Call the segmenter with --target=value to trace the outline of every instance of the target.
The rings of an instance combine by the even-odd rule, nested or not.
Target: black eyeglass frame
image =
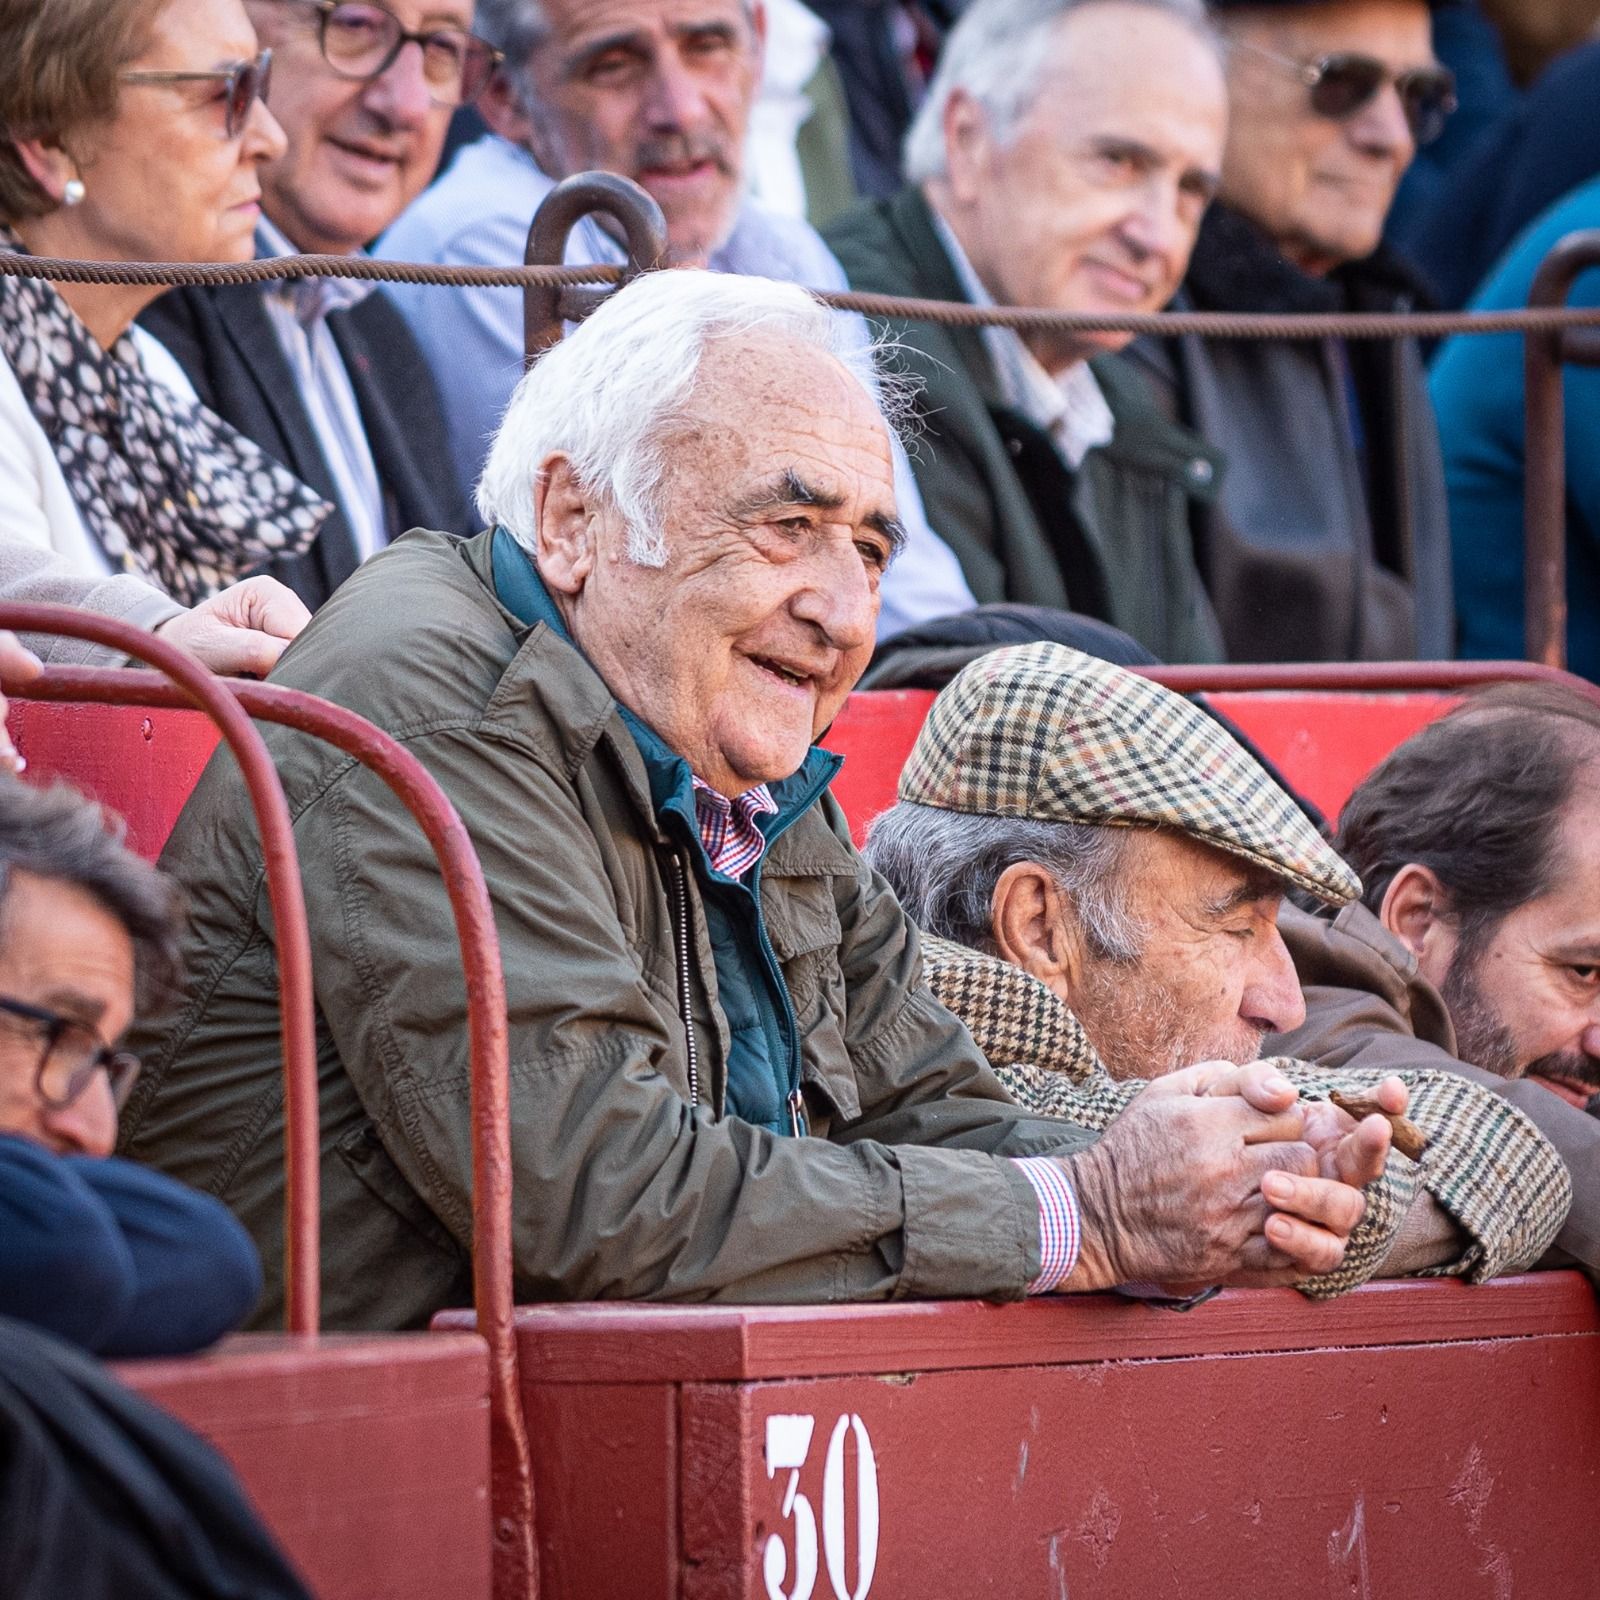
[[[408,43],[416,43],[425,56],[429,42],[441,38],[458,38],[466,42],[462,57],[460,98],[443,99],[433,92],[434,86],[430,84],[430,97],[435,105],[454,107],[473,103],[488,85],[495,71],[505,61],[505,53],[468,29],[438,27],[422,31],[406,31],[397,16],[375,0],[287,0],[318,12],[318,45],[324,61],[334,72],[350,81],[369,82],[379,78],[391,68]],[[386,17],[393,23],[393,41],[377,67],[363,71],[352,71],[331,57],[327,47],[327,34],[335,13],[352,2]],[[468,94],[467,87],[473,59],[481,62],[481,80]]]
[[[1359,113],[1388,85],[1394,85],[1416,144],[1420,147],[1433,142],[1442,133],[1447,119],[1459,106],[1454,73],[1442,65],[1414,68],[1396,74],[1380,59],[1355,51],[1332,52],[1308,61],[1298,60],[1238,39],[1229,40],[1229,49],[1242,49],[1292,72],[1311,92],[1312,110],[1330,120],[1345,121]],[[1330,76],[1349,63],[1371,70],[1372,82],[1368,92],[1348,106],[1335,111],[1317,103],[1317,90]],[[1411,93],[1420,86],[1439,91],[1431,108]]]
[[[158,85],[205,81],[222,83],[226,86],[225,137],[230,140],[240,136],[256,101],[266,102],[270,84],[272,57],[272,49],[264,49],[252,60],[240,62],[229,68],[173,71],[134,69],[119,73],[119,81],[132,84]]]
[[[78,1100],[101,1069],[106,1072],[116,1107],[120,1111],[125,1104],[142,1067],[137,1055],[99,1042],[93,1053],[68,1076],[68,1092],[63,1096],[52,1095],[44,1084],[52,1056],[69,1030],[77,1030],[92,1039],[98,1038],[90,1024],[46,1008],[0,995],[0,1012],[38,1024],[43,1031],[43,1047],[35,1072],[35,1089],[44,1104],[54,1110],[65,1110]]]

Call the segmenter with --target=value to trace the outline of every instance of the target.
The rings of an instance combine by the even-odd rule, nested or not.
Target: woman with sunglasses
[[[308,617],[302,604],[280,584],[247,574],[309,545],[328,510],[325,502],[198,402],[175,360],[132,320],[161,287],[63,284],[0,276],[0,597],[73,603],[155,628],[220,671],[266,672]],[[0,254],[116,261],[236,262],[250,258],[259,210],[259,168],[283,150],[283,135],[263,102],[270,62],[237,0],[0,0]],[[39,641],[45,659],[84,661],[105,653],[72,641]]]
[[[138,1061],[116,1046],[133,1017],[136,994],[172,982],[176,931],[171,889],[158,871],[122,847],[96,806],[65,786],[41,791],[4,777],[0,782],[0,1314],[40,1326],[104,1356],[181,1354],[206,1346],[241,1323],[260,1293],[260,1265],[246,1233],[221,1203],[150,1170],[112,1157],[118,1112],[138,1077]]]

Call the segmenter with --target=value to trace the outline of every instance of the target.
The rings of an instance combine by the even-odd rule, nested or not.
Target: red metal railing
[[[512,1200],[506,1000],[498,940],[486,883],[466,829],[445,793],[405,747],[351,711],[302,692],[260,683],[217,679],[180,651],[129,625],[54,606],[0,605],[0,628],[92,639],[148,661],[169,676],[126,669],[50,667],[39,679],[6,691],[20,698],[178,708],[197,705],[217,722],[239,760],[261,821],[270,900],[276,925],[285,1021],[286,1165],[289,1330],[316,1333],[320,1222],[314,1027],[308,929],[287,807],[271,759],[250,718],[284,724],[335,745],[382,778],[419,823],[438,860],[461,943],[469,1041],[473,1164],[473,1265],[475,1314],[489,1350],[496,1593],[500,1600],[535,1595],[537,1581],[531,1455],[520,1399],[513,1319]],[[290,1016],[304,1024],[304,1038],[289,1036]]]
[[[123,680],[134,677],[161,684],[177,704],[197,706],[216,722],[241,768],[260,828],[268,894],[278,943],[285,1102],[286,1225],[286,1327],[290,1333],[315,1334],[320,1322],[320,1183],[314,1005],[308,925],[289,811],[270,756],[248,715],[225,684],[186,653],[146,631],[119,620],[54,605],[0,604],[0,628],[26,633],[65,635],[103,645],[154,666],[161,676],[110,670],[76,672],[87,698],[117,700]],[[44,699],[66,669],[48,667],[40,679],[7,692]]]

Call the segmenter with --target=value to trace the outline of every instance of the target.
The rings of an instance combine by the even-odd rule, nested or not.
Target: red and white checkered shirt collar
[[[701,839],[713,869],[731,878],[740,879],[762,857],[767,841],[757,825],[757,817],[774,813],[779,809],[765,785],[757,786],[731,801],[695,776],[692,780],[697,820]]]

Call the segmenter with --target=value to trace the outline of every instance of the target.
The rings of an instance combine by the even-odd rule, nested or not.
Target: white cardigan
[[[9,362],[0,357],[0,599],[71,604],[120,618],[150,629],[184,609],[175,601],[143,580],[113,572],[106,555],[84,523],[45,432],[31,411]],[[197,398],[174,357],[151,336],[135,326],[131,333],[146,373],[186,398]],[[34,636],[27,641],[45,660],[66,663],[104,662],[123,659],[115,653],[74,640]]]

